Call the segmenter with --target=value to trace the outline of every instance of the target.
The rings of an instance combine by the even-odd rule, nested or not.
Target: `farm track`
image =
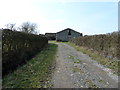
[[[76,50],[72,47],[66,44],[62,43],[57,43],[58,45],[58,50],[56,58],[56,68],[52,76],[52,82],[51,80],[52,88],[118,88],[118,76],[113,74],[111,70],[106,68],[99,64],[95,61],[91,59],[88,55],[84,54],[83,53]]]

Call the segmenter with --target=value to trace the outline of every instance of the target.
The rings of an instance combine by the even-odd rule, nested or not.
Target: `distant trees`
[[[21,23],[23,24],[18,27],[15,27],[16,24],[14,23],[9,23],[5,25],[6,29],[9,29],[13,31],[17,30],[23,32],[28,33],[37,34],[37,29],[36,31],[37,27],[37,24],[36,23],[32,23],[27,21],[28,22]]]
[[[22,32],[29,33],[37,34],[36,28],[37,30],[37,24],[28,22],[24,22],[21,26],[20,28]]]
[[[6,28],[11,30],[15,30],[15,25],[17,24],[13,23],[9,23],[5,25]]]

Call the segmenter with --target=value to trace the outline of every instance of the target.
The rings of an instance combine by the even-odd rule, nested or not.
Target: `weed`
[[[67,57],[75,62],[73,63],[81,63],[81,60],[80,59],[76,59],[75,56],[70,55]]]
[[[90,80],[86,79],[85,84],[84,82],[84,86],[87,82],[89,85],[88,89],[89,88],[99,88]]]
[[[74,56],[70,55],[69,54],[68,58],[74,60],[76,58]]]
[[[84,73],[80,68],[74,67],[72,71],[75,73],[76,72]]]

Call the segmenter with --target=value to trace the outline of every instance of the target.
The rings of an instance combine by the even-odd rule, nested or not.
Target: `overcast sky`
[[[80,2],[84,0],[81,0],[76,1],[70,0],[66,0],[68,1],[62,0],[56,0],[58,1],[50,0],[26,0],[0,0],[0,12],[1,10],[0,17],[0,28],[4,28],[4,25],[8,23],[16,23],[16,26],[18,26],[22,24],[24,22],[29,21],[38,25],[38,32],[42,34],[50,32],[57,32],[62,30],[66,28],[71,28],[86,35],[100,34],[112,32],[118,30],[118,2],[115,0],[107,0],[107,2],[96,2],[93,0],[85,0],[87,2]],[[110,2],[113,1],[115,2]],[[101,0],[97,0],[99,1]]]

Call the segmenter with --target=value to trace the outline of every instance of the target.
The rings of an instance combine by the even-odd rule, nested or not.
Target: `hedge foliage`
[[[72,39],[71,40],[70,42],[74,43],[76,45],[86,47],[90,49],[92,49],[99,52],[101,54],[105,55],[105,57],[115,58],[119,59],[117,58],[120,58],[120,34],[117,33],[119,32],[112,32],[114,33],[105,34],[95,35],[80,37]]]
[[[16,67],[22,63],[27,62],[25,61],[31,58],[41,50],[42,50],[43,47],[48,44],[48,42],[47,38],[44,37],[39,35],[25,33],[16,31],[12,31],[8,29],[4,29],[3,31],[2,29],[2,62],[3,68],[2,66],[3,75],[7,72]]]

